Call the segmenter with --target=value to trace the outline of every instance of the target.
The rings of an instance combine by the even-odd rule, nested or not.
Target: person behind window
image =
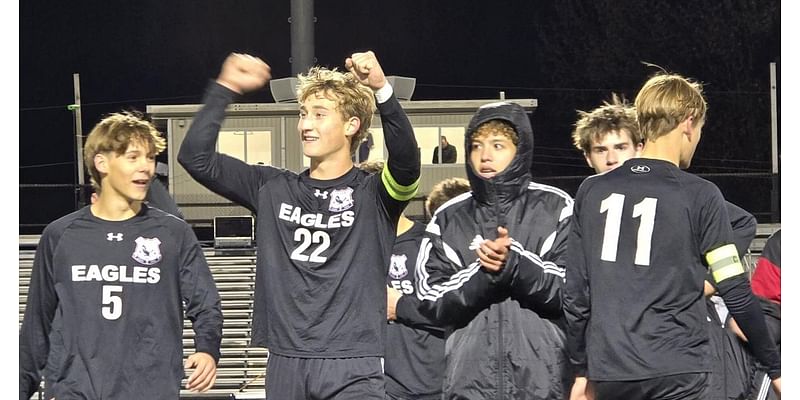
[[[448,143],[446,136],[441,136],[441,143],[442,163],[455,163],[457,158],[457,151],[454,145]],[[433,155],[432,164],[439,164],[439,152],[440,146],[436,146],[434,150]]]

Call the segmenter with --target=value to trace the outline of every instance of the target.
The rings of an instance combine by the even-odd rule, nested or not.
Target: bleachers
[[[778,223],[774,224],[759,224],[757,228],[757,232],[755,237],[751,243],[747,253],[744,258],[743,262],[749,273],[752,276],[753,271],[757,262],[758,258],[761,254],[765,246],[767,241],[772,234],[781,228],[781,224]]]

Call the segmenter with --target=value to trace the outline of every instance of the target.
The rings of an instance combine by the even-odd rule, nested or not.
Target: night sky
[[[780,3],[776,0],[683,1],[598,0],[592,1],[357,1],[318,1],[315,6],[317,64],[337,67],[354,51],[375,50],[386,74],[417,77],[415,100],[494,98],[503,90],[508,98],[537,98],[540,106],[532,117],[535,135],[534,175],[541,181],[573,191],[580,179],[554,179],[591,174],[581,155],[571,147],[569,135],[578,109],[587,110],[610,98],[612,90],[633,99],[639,87],[656,69],[641,64],[645,61],[705,82],[710,115],[691,171],[699,174],[760,173],[760,177],[708,175],[729,198],[767,223],[769,210],[770,132],[769,62],[780,62]],[[289,1],[220,0],[55,1],[30,0],[19,3],[19,108],[19,184],[72,184],[75,178],[75,157],[72,113],[66,109],[73,96],[72,73],[80,72],[84,134],[106,113],[133,108],[143,111],[148,104],[176,104],[199,103],[208,78],[215,77],[224,58],[233,50],[260,56],[271,65],[274,78],[290,76]],[[20,188],[20,224],[45,224],[75,209],[73,189],[53,186],[49,188]],[[272,102],[267,88],[244,98],[243,102]]]

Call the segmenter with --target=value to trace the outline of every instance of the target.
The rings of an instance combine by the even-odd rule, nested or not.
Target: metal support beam
[[[779,138],[778,134],[777,75],[777,66],[774,61],[770,65],[770,85],[771,107],[771,145],[772,167],[772,176],[771,180],[772,184],[771,197],[771,222],[780,222],[781,217],[780,206],[780,158],[778,142]]]
[[[80,78],[79,73],[73,73],[74,103],[68,106],[68,110],[73,112],[74,127],[76,158],[77,171],[76,194],[76,209],[80,207],[80,203],[84,200],[83,191],[85,182],[84,171],[83,148],[82,120],[81,111]]]
[[[778,133],[777,100],[777,78],[776,63],[772,62],[770,65],[770,85],[771,107],[771,143],[772,165],[772,174],[779,174]]]
[[[316,62],[314,56],[314,24],[317,20],[314,16],[314,0],[291,0],[291,16],[289,20],[291,27],[290,31],[291,39],[291,57],[290,61],[291,65],[292,76],[305,72]]]

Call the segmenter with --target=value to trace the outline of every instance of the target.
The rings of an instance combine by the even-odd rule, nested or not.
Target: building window
[[[249,131],[237,130],[235,131],[221,131],[219,135],[218,146],[218,151],[243,161],[249,164],[272,165],[272,150],[271,145],[272,135],[272,131]]]
[[[421,165],[434,165],[434,160],[433,156],[434,152],[442,141],[442,137],[446,137],[447,142],[454,147],[447,151],[455,152],[455,162],[450,159],[444,161],[451,161],[448,163],[454,163],[463,164],[465,159],[464,148],[464,142],[465,128],[460,126],[429,126],[425,127],[415,127],[414,131],[420,153]],[[372,146],[367,154],[366,150],[359,151],[357,150],[353,157],[354,162],[359,162],[361,155],[368,154],[366,160],[386,160],[388,156],[385,145],[384,138],[384,133],[382,128],[370,128],[370,132],[372,136]],[[310,159],[303,155],[303,167],[310,167]],[[436,160],[441,160],[441,154]],[[365,142],[363,146],[368,146]]]

